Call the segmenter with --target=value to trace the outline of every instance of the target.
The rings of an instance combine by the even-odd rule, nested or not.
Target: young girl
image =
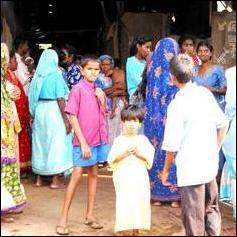
[[[121,111],[122,128],[122,135],[116,138],[109,154],[108,161],[113,171],[113,178],[116,194],[116,216],[115,229],[116,235],[122,236],[126,234],[125,231],[132,230],[133,235],[139,235],[139,229],[150,229],[151,223],[150,194],[150,184],[147,169],[151,169],[155,150],[147,138],[143,135],[138,135],[139,128],[143,119],[143,113],[136,105],[130,105]]]
[[[93,214],[96,190],[98,169],[96,164],[107,159],[108,147],[108,135],[105,117],[105,101],[106,101],[104,93],[101,89],[96,89],[94,83],[100,71],[100,62],[95,58],[84,58],[81,63],[82,71],[84,78],[76,85],[72,88],[67,105],[65,110],[69,115],[70,122],[74,131],[73,150],[73,172],[66,193],[61,217],[56,230],[57,234],[65,235],[70,234],[67,225],[68,212],[78,184],[83,172],[83,168],[87,168],[88,174],[88,192],[87,209],[84,223],[94,229],[99,229],[104,227],[96,221]]]

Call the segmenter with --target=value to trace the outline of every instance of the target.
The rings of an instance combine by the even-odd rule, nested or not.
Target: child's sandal
[[[69,231],[68,227],[60,226],[62,225],[57,225],[56,228],[56,233],[59,235],[69,235]]]
[[[103,227],[101,224],[95,221],[91,221],[87,220],[83,223],[86,225],[94,229],[102,229]]]

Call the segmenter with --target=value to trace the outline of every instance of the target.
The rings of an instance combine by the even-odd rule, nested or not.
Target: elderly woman
[[[147,68],[147,92],[145,104],[146,108],[146,113],[144,123],[144,130],[145,134],[153,144],[156,150],[152,169],[149,171],[151,186],[151,198],[155,205],[161,205],[161,203],[167,201],[171,202],[172,207],[179,207],[178,201],[180,200],[180,195],[177,188],[177,180],[175,164],[172,163],[169,180],[169,185],[164,186],[161,181],[161,172],[163,168],[165,159],[165,151],[161,149],[163,139],[167,108],[169,104],[177,92],[177,88],[170,83],[170,76],[169,63],[172,57],[179,53],[179,47],[176,41],[170,38],[165,38],[160,40],[157,44]]]
[[[108,124],[109,128],[109,137],[110,145],[112,145],[114,138],[118,136],[121,132],[120,123],[120,113],[122,109],[127,103],[127,96],[125,80],[125,75],[123,70],[118,68],[114,68],[114,61],[112,57],[108,55],[103,55],[99,58],[101,63],[100,65],[101,69],[101,73],[97,76],[96,86],[104,90],[107,97],[107,106],[109,114]]]
[[[41,176],[53,176],[53,179],[50,188],[56,189],[63,187],[59,179],[59,174],[63,173],[72,168],[72,142],[70,125],[67,117],[64,111],[65,101],[69,91],[61,72],[58,67],[58,55],[53,49],[47,49],[42,53],[31,84],[29,92],[29,103],[31,116],[33,117],[32,134],[32,169],[35,174],[37,174],[37,180],[35,186],[42,186]]]

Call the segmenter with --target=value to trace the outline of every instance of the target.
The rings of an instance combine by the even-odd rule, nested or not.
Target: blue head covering
[[[172,57],[179,53],[179,48],[178,44],[174,39],[170,38],[162,38],[157,44],[153,53],[150,61],[147,67],[147,84],[146,107],[146,114],[144,122],[146,135],[152,140],[156,135],[159,143],[161,142],[161,139],[163,139],[164,125],[163,121],[166,115],[167,108],[170,102],[176,93],[178,89],[170,83],[170,76],[169,63]]]
[[[58,73],[58,56],[56,52],[54,50],[50,49],[46,49],[42,53],[38,64],[34,75],[31,83],[28,96],[29,100],[30,115],[31,114],[34,118],[35,111],[39,98],[39,97],[44,80],[50,75],[54,73]]]
[[[159,200],[180,200],[180,195],[178,190],[173,190],[169,187],[163,186],[159,179],[158,174],[162,171],[165,160],[165,151],[161,149],[163,141],[167,109],[169,104],[177,92],[177,88],[170,83],[170,74],[169,63],[172,57],[178,54],[179,47],[176,41],[170,38],[162,38],[157,44],[147,68],[147,82],[146,111],[144,122],[144,132],[156,149],[153,165],[151,170],[149,170],[149,176],[152,184],[151,193],[151,198]],[[172,164],[170,169],[169,182],[175,187],[177,180],[175,166]]]
[[[107,55],[103,55],[99,57],[99,59],[102,63],[102,61],[107,60],[111,61],[112,67],[113,69],[114,65],[114,60],[111,56]]]

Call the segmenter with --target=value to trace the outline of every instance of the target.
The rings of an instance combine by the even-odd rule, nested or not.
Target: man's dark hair
[[[73,61],[76,61],[77,53],[77,52],[76,48],[72,45],[68,44],[63,44],[65,45],[62,45],[61,49],[66,49],[66,51],[67,51],[69,55],[73,55]]]
[[[129,105],[122,109],[121,114],[121,119],[123,122],[127,121],[136,120],[134,121],[138,120],[141,124],[144,118],[144,111],[136,105],[132,105],[134,104],[130,105]]]
[[[181,48],[183,43],[187,40],[192,40],[192,41],[195,46],[196,41],[194,37],[194,36],[186,34],[184,35],[183,35],[179,38],[178,43],[180,48]]]
[[[172,58],[170,62],[170,71],[172,75],[174,75],[179,83],[186,83],[190,81],[192,79],[194,71],[194,65],[193,61],[191,57],[185,54],[179,54],[179,55]]]
[[[136,55],[137,51],[137,44],[139,44],[141,46],[146,43],[148,42],[152,42],[152,39],[150,37],[146,36],[137,36],[139,37],[135,37],[131,45],[130,50],[130,56],[132,56]]]

